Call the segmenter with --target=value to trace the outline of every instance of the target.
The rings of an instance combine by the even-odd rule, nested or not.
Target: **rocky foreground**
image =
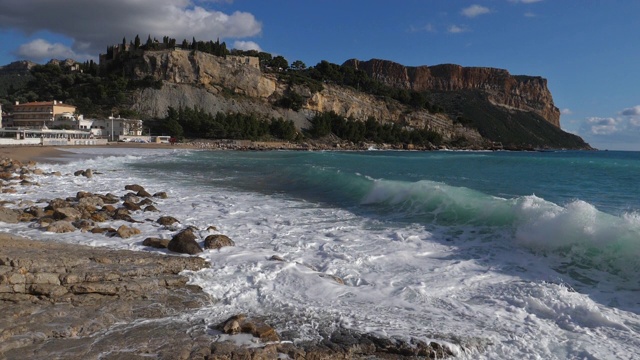
[[[143,244],[175,252],[176,256],[159,253],[112,250],[85,246],[29,240],[9,235],[0,235],[0,359],[148,359],[271,359],[284,358],[301,359],[442,358],[454,355],[450,349],[436,342],[408,341],[386,338],[340,329],[324,334],[324,340],[316,343],[291,341],[268,325],[268,320],[240,314],[220,323],[214,323],[199,314],[198,310],[214,306],[218,299],[212,299],[198,287],[187,285],[187,278],[179,274],[184,270],[196,271],[209,266],[203,258],[178,254],[196,254],[203,251],[194,232],[187,228],[175,234],[171,240],[147,238]],[[125,195],[79,193],[66,199],[51,199],[43,209],[33,204],[0,204],[0,222],[31,222],[31,226],[50,232],[84,231],[125,238],[140,233],[131,214],[156,211],[153,199],[166,197],[165,193],[148,194],[140,185],[130,185]],[[35,186],[32,175],[55,176],[73,176],[57,173],[45,174],[32,163],[25,164],[7,159],[0,161],[1,192],[10,193],[23,186]],[[217,234],[203,239],[205,248],[216,248],[236,245],[225,235]],[[171,226],[179,220],[164,215],[153,221],[165,226]],[[115,229],[103,224],[113,220],[124,220],[133,224]],[[76,172],[75,176],[95,176],[96,172],[89,169]],[[246,341],[239,344],[238,336]]]

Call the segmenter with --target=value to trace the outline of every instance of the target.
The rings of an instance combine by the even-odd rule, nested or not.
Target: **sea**
[[[218,302],[183,317],[204,317],[207,324],[214,324],[240,312],[265,318],[280,333],[292,341],[318,340],[335,329],[346,329],[409,341],[436,341],[450,346],[459,359],[640,359],[640,152],[594,151],[505,152],[319,151],[223,151],[102,147],[65,149],[66,153],[38,166],[46,171],[61,171],[63,176],[34,176],[38,184],[14,194],[4,194],[2,199],[45,206],[44,199],[72,197],[79,191],[125,195],[124,185],[140,184],[150,193],[167,191],[168,199],[155,199],[159,213],[135,213],[143,234],[126,239],[82,232],[59,234],[45,232],[28,223],[0,225],[0,230],[37,239],[139,251],[168,252],[141,246],[146,237],[170,238],[183,228],[194,226],[200,240],[213,233],[228,235],[236,246],[204,251],[201,255],[211,263],[208,269],[185,274]],[[152,221],[163,215],[175,216],[181,223],[170,229]],[[91,168],[94,177],[73,176],[74,171]],[[270,260],[275,254],[284,261]]]

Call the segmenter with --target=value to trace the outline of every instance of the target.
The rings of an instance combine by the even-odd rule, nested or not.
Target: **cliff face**
[[[351,60],[346,64],[366,71],[373,78],[395,87],[429,92],[430,102],[445,109],[443,113],[432,113],[425,109],[417,109],[387,98],[361,92],[354,89],[324,82],[320,92],[312,92],[306,83],[294,84],[286,74],[263,73],[256,64],[240,57],[219,57],[205,53],[175,50],[145,52],[142,57],[126,65],[127,72],[140,80],[148,76],[164,81],[161,89],[151,88],[140,89],[135,94],[133,109],[144,115],[155,118],[166,117],[168,107],[196,107],[211,113],[250,113],[293,121],[298,128],[308,128],[310,119],[319,112],[334,112],[341,116],[363,121],[371,116],[381,122],[390,122],[417,129],[426,128],[440,133],[445,141],[457,142],[461,139],[472,146],[484,147],[493,142],[517,147],[589,148],[581,139],[563,132],[559,127],[559,113],[546,86],[546,80],[539,77],[512,76],[505,70],[485,68],[465,68],[455,65],[407,67],[388,61],[374,60],[366,62]],[[302,108],[296,111],[278,106],[278,102],[291,92],[303,98]]]
[[[463,136],[472,141],[481,142],[482,138],[477,131],[454,125],[450,118],[443,114],[431,114],[426,111],[417,111],[407,112],[405,107],[392,104],[370,95],[334,85],[324,84],[324,91],[313,93],[303,86],[294,86],[293,90],[307,99],[302,110],[298,112],[273,106],[273,102],[281,97],[289,87],[288,83],[279,81],[276,75],[262,73],[259,68],[250,66],[245,63],[204,53],[179,50],[173,51],[161,51],[145,52],[141,60],[132,70],[135,77],[140,78],[150,75],[156,79],[165,81],[162,89],[148,88],[138,92],[134,110],[152,117],[165,117],[168,107],[197,107],[211,113],[224,112],[254,113],[266,116],[292,120],[299,127],[309,126],[308,120],[318,112],[334,112],[344,117],[352,117],[358,120],[365,120],[370,116],[382,121],[395,122],[418,128],[428,127],[442,134],[445,139]]]
[[[431,66],[408,67],[391,61],[373,59],[368,61],[360,61],[352,58],[343,64],[365,71],[370,77],[393,87],[418,91],[437,92],[450,92],[464,90],[479,90],[486,94],[487,100],[493,104],[512,110],[529,111],[540,115],[550,123],[559,128],[560,111],[554,104],[552,96],[547,87],[547,80],[541,77],[525,76],[513,76],[507,71],[502,69],[475,67],[466,67],[450,64]]]
[[[235,93],[257,98],[266,98],[273,94],[276,89],[276,81],[263,76],[259,68],[249,66],[205,53],[182,50],[167,51],[161,51],[145,52],[142,59],[142,64],[138,64],[134,71],[136,76],[141,78],[150,75],[157,79],[164,80],[172,83],[198,85],[215,92],[220,90],[220,86],[231,90]]]

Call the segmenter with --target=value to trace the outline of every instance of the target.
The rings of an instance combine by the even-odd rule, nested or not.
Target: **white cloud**
[[[526,12],[525,14],[524,12],[524,17],[533,18],[538,16],[535,13],[531,12]]]
[[[462,26],[454,25],[450,25],[447,30],[450,33],[454,33],[454,34],[466,32],[469,30],[466,27]]]
[[[409,28],[409,32],[413,33],[420,32],[432,32],[430,33],[436,32],[435,26],[434,26],[431,24],[426,24],[426,25],[418,27],[414,26],[410,26]]]
[[[463,9],[461,12],[462,15],[467,17],[472,18],[485,14],[487,14],[491,12],[489,8],[478,5],[473,5]]]
[[[571,110],[567,108],[563,108],[565,109],[561,109],[560,113],[563,115],[569,115],[573,114]]]
[[[248,50],[253,50],[262,51],[262,50],[258,44],[252,41],[235,41],[232,46],[234,49],[247,51]]]
[[[19,47],[16,53],[19,57],[40,61],[44,61],[52,59],[59,59],[61,60],[70,58],[78,61],[82,61],[90,59],[96,59],[92,56],[87,54],[78,54],[69,47],[60,43],[51,43],[42,39],[36,39]]]
[[[636,116],[640,115],[640,105],[638,105],[633,107],[624,109],[620,112],[620,115],[629,116]]]
[[[138,35],[144,40],[148,35],[160,39],[164,36],[174,37],[179,43],[184,39],[211,40],[228,38],[239,39],[258,35],[262,30],[262,25],[251,13],[241,12],[226,13],[210,9],[212,2],[230,2],[226,0],[123,0],[98,1],[78,0],[40,0],[16,1],[0,0],[0,28],[8,28],[21,30],[29,34],[41,31],[46,31],[73,39],[71,51],[96,54],[106,51],[106,47],[120,42],[124,35],[128,41]]]
[[[515,3],[521,3],[528,4],[535,3],[543,1],[544,0],[509,0],[510,2]]]
[[[621,120],[612,118],[591,117],[586,120],[589,127],[589,132],[594,135],[609,135],[620,131],[621,130],[618,126]]]

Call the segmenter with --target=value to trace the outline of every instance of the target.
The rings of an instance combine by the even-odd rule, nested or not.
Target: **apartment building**
[[[10,119],[13,126],[20,127],[47,127],[53,124],[54,121],[61,117],[73,117],[76,110],[76,106],[65,104],[60,101],[52,100],[54,101],[36,102],[32,102],[21,104],[17,101],[13,107],[13,111]]]

